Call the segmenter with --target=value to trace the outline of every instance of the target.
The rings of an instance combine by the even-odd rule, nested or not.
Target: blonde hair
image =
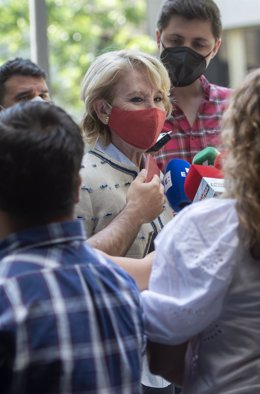
[[[120,50],[107,52],[97,57],[87,71],[82,82],[81,94],[81,98],[84,102],[85,106],[85,112],[82,119],[81,126],[86,142],[90,143],[95,141],[100,136],[105,144],[109,143],[111,138],[108,126],[103,124],[98,118],[95,112],[93,105],[97,99],[104,99],[109,103],[113,102],[115,87],[122,77],[132,69],[138,68],[144,71],[153,85],[157,87],[162,93],[164,106],[168,116],[171,112],[171,105],[169,99],[170,82],[167,71],[161,62],[154,56],[133,50]]]
[[[225,196],[235,198],[237,202],[237,210],[240,222],[248,235],[245,241],[252,250],[260,240],[260,68],[249,74],[239,88],[235,90],[232,97],[228,108],[224,116],[223,123],[222,141],[228,154],[224,164],[224,168],[226,187],[226,191]]]

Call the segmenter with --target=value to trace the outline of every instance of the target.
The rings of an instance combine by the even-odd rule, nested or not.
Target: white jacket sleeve
[[[156,243],[156,253],[149,285],[149,289],[141,293],[145,316],[145,322],[148,338],[153,341],[168,344],[177,344],[182,343],[201,331],[220,314],[224,298],[231,281],[238,251],[238,221],[234,200],[212,199],[193,204],[180,212],[171,222],[167,224],[157,238]]]

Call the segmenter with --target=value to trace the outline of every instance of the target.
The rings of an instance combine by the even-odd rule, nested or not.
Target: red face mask
[[[127,143],[137,148],[145,150],[149,149],[150,147],[154,145],[163,127],[166,117],[165,111],[157,108],[152,108],[141,110],[124,110],[113,106],[109,119],[108,125],[119,137]]]

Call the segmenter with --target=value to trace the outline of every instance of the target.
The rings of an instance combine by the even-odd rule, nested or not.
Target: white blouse
[[[200,332],[220,315],[225,294],[232,280],[233,273],[239,250],[238,227],[239,223],[235,207],[235,201],[230,199],[213,198],[192,204],[176,215],[164,228],[156,238],[156,252],[148,290],[142,292],[142,299],[144,310],[146,328],[148,337],[151,341],[169,344],[177,344],[182,343]]]

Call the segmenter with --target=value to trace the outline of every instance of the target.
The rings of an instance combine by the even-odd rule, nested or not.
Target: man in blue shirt
[[[73,220],[74,205],[77,201],[80,182],[79,172],[83,153],[83,144],[78,125],[61,109],[48,103],[29,102],[10,107],[0,114],[0,345],[0,392],[4,394],[25,394],[130,393],[140,393],[141,358],[144,345],[142,311],[139,302],[139,293],[133,280],[117,266],[86,245],[83,227],[79,220]]]

